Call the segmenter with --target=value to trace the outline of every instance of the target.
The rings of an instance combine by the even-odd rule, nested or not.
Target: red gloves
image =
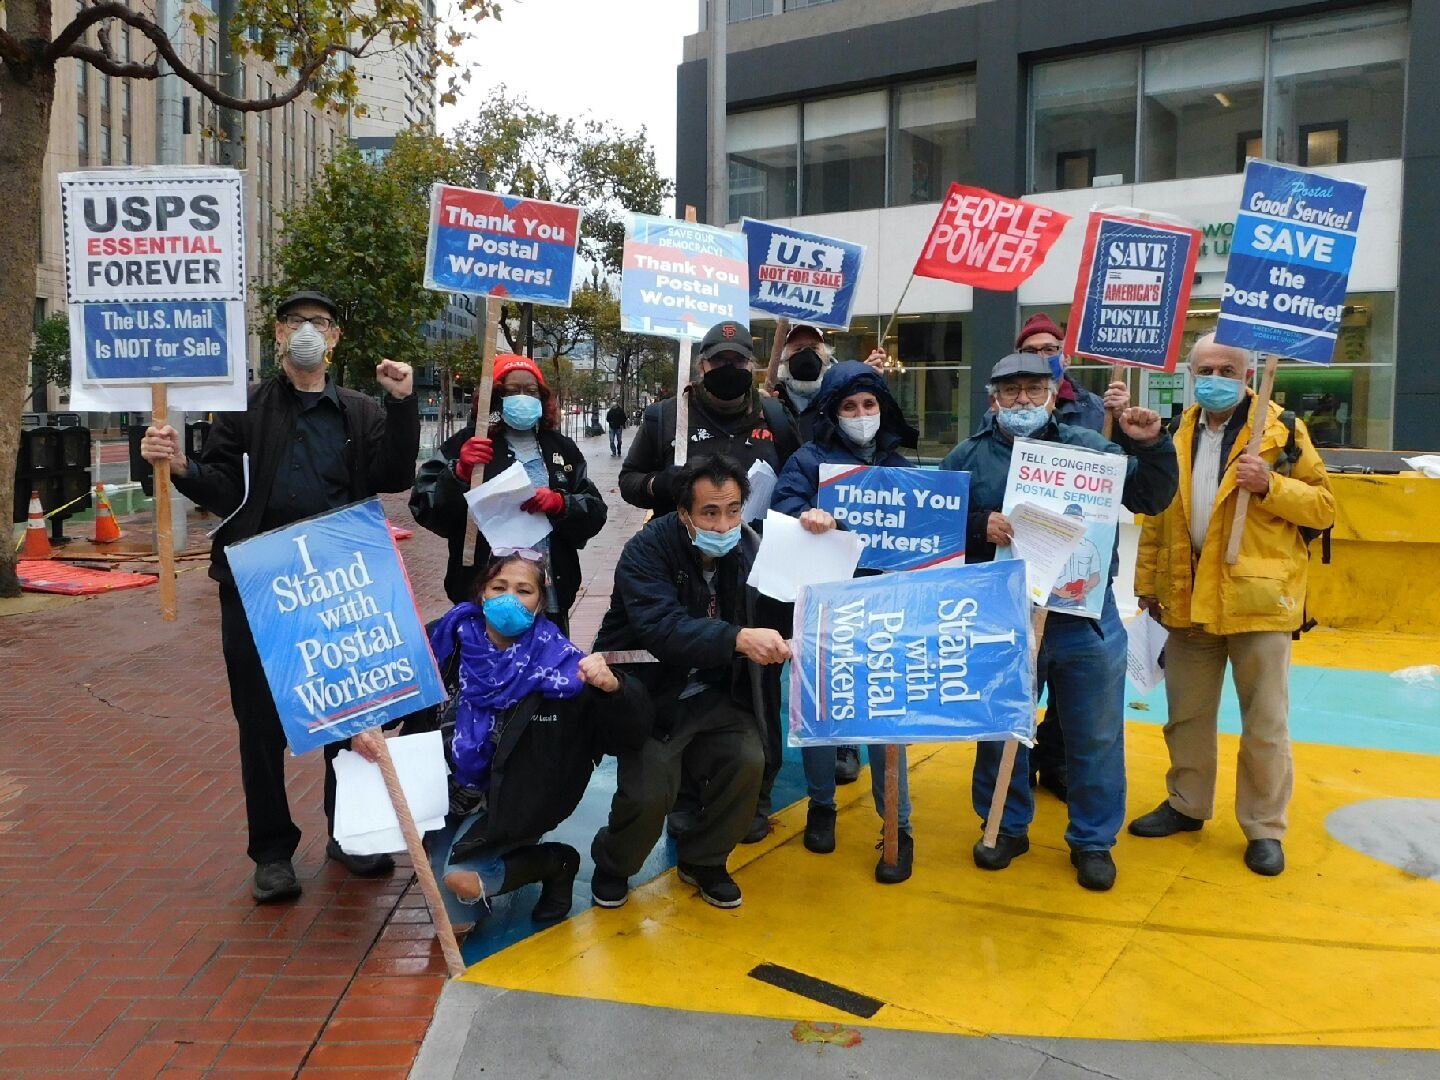
[[[537,488],[535,496],[522,504],[521,509],[533,513],[543,513],[547,515],[560,514],[564,508],[564,496],[548,487]]]
[[[463,444],[454,467],[457,478],[464,484],[470,485],[474,469],[477,465],[486,466],[493,460],[493,443],[487,438],[472,437]]]

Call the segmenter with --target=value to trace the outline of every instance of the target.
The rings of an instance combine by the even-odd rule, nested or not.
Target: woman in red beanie
[[[522,508],[549,517],[553,532],[542,542],[548,574],[545,614],[568,635],[568,613],[581,583],[578,550],[603,528],[608,510],[597,488],[587,477],[587,461],[573,441],[559,432],[557,406],[537,364],[522,355],[500,354],[495,357],[491,412],[484,437],[477,435],[476,417],[442,445],[439,456],[420,466],[408,506],[420,525],[448,539],[450,553],[444,585],[447,596],[456,604],[470,599],[477,573],[490,562],[491,550],[483,535],[477,532],[473,565],[464,566],[463,551],[467,514],[465,497],[477,468],[487,481],[520,461],[537,492]]]

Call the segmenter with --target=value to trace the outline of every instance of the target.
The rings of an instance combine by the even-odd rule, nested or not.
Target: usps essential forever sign
[[[991,290],[1014,290],[1042,265],[1048,253],[1070,219],[1068,215],[1040,205],[995,194],[984,189],[965,186],[953,183],[919,255],[914,271],[917,275],[954,281]]]
[[[1016,439],[1001,513],[1010,514],[1019,502],[1029,502],[1061,514],[1078,517],[1086,523],[1086,532],[1062,571],[1045,609],[1097,619],[1102,613],[1108,583],[1129,459],[1122,455],[1098,452],[1064,444]],[[997,549],[997,560],[1014,558],[1008,546]]]
[[[1364,184],[1336,179],[1322,174],[1252,159],[1247,163],[1242,201],[1236,223],[1216,333],[1219,343],[1321,364],[1331,362],[1340,326],[1365,193]]]
[[[789,731],[791,745],[1019,739],[1031,744],[1035,724],[1034,672],[1030,657],[1030,623],[1023,565],[1002,562],[861,578],[846,582],[802,588],[795,607],[794,636],[796,651],[791,668]]]
[[[572,206],[439,184],[433,186],[424,284],[426,288],[568,307],[573,293],[577,244],[582,211]]]
[[[700,338],[714,324],[727,320],[748,321],[749,304],[747,246],[744,235],[704,225],[634,213],[628,217],[622,264],[621,327],[624,332],[679,338]]]
[[[750,308],[792,320],[827,328],[847,330],[866,249],[861,245],[742,217],[741,229],[748,242]]]
[[[1097,211],[1090,214],[1065,347],[1066,354],[1172,372],[1177,358],[1201,240],[1199,229],[1143,221]]]
[[[390,533],[379,501],[373,499],[229,546],[226,551],[287,740],[297,754],[327,744],[444,700],[445,692],[418,615],[401,558]]]
[[[906,468],[821,464],[818,504],[864,542],[860,567],[882,570],[910,570],[964,562],[966,521],[970,474]]]

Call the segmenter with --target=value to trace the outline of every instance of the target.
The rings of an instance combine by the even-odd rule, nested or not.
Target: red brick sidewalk
[[[77,1076],[406,1075],[427,1029],[445,972],[424,905],[405,860],[389,880],[363,882],[325,860],[318,754],[290,763],[292,810],[305,835],[295,861],[306,892],[296,904],[259,908],[251,901],[235,736],[219,643],[216,592],[201,563],[179,576],[180,622],[161,623],[154,589],[110,594],[49,611],[0,619],[0,990],[0,1074]],[[575,636],[586,647],[608,600],[613,560],[642,517],[613,491],[617,467],[602,439],[584,442],[595,479],[611,506],[611,524],[584,554],[588,590],[576,609]],[[443,541],[420,530],[401,546],[425,617],[442,612]],[[412,525],[402,496],[387,499],[393,522]]]

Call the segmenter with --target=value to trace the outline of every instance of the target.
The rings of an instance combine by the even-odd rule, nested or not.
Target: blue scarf
[[[457,605],[438,621],[429,637],[437,663],[444,667],[458,639],[460,656],[452,754],[456,780],[464,786],[486,787],[498,740],[496,721],[499,714],[537,691],[547,698],[567,699],[578,695],[584,688],[577,666],[583,654],[552,622],[540,614],[531,629],[502,651],[487,636],[481,605],[467,602]]]

